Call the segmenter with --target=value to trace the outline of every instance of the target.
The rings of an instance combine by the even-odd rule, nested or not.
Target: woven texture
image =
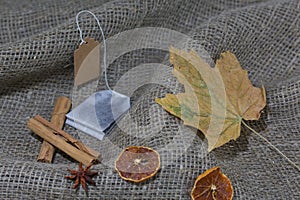
[[[88,145],[101,152],[103,159],[102,163],[92,168],[100,173],[95,179],[97,187],[89,187],[88,195],[81,188],[78,192],[72,189],[72,182],[63,178],[67,173],[66,168],[76,169],[78,164],[62,152],[57,151],[53,164],[36,163],[42,140],[25,127],[29,117],[39,114],[49,119],[57,97],[62,95],[67,96],[76,104],[97,90],[106,89],[102,76],[96,89],[88,86],[82,92],[73,88],[73,53],[80,42],[79,35],[75,22],[75,14],[81,10],[88,9],[98,16],[107,38],[117,38],[125,32],[138,28],[155,27],[185,35],[190,39],[182,42],[177,38],[180,47],[188,49],[192,48],[215,60],[222,51],[229,50],[235,53],[242,66],[249,71],[250,80],[257,86],[264,84],[267,92],[267,106],[259,121],[247,123],[266,138],[299,166],[300,162],[300,70],[299,17],[300,3],[296,0],[231,0],[227,1],[219,0],[117,0],[113,1],[21,0],[11,1],[0,1],[0,144],[0,199],[60,199],[89,198],[105,200],[118,199],[190,199],[190,192],[196,177],[207,169],[218,165],[231,180],[234,188],[234,199],[300,199],[300,173],[266,143],[250,131],[243,127],[241,137],[207,154],[207,143],[202,134],[191,128],[184,126],[180,120],[170,115],[154,102],[155,97],[162,97],[169,92],[183,92],[183,87],[171,74],[172,69],[168,60],[168,51],[155,47],[162,44],[173,35],[158,31],[153,32],[145,37],[134,36],[108,47],[108,71],[109,84],[118,91],[131,96],[131,108],[103,141],[98,141],[68,126],[65,130]],[[141,184],[134,184],[122,180],[114,169],[114,161],[122,149],[131,145],[144,145],[155,149],[161,154],[162,168],[155,177]],[[84,35],[101,40],[97,24],[91,16],[82,15],[80,21]],[[125,46],[129,50],[113,58],[113,53]],[[158,63],[169,67],[154,68],[152,63]]]

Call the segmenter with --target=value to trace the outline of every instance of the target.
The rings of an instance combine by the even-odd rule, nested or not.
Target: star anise
[[[96,185],[95,181],[92,180],[93,177],[99,174],[97,173],[99,172],[95,172],[89,171],[92,166],[92,164],[89,165],[84,169],[83,170],[82,163],[79,163],[79,171],[73,170],[68,169],[68,170],[71,174],[71,176],[65,176],[66,180],[67,179],[75,180],[75,182],[73,186],[73,190],[74,189],[78,188],[80,184],[81,184],[84,190],[87,191],[87,183],[94,186]]]

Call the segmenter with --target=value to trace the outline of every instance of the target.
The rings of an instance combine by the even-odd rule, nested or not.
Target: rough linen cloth
[[[241,137],[207,154],[207,142],[201,133],[189,127],[183,125],[181,121],[168,113],[155,103],[155,97],[163,97],[167,93],[184,93],[182,85],[173,76],[166,46],[171,45],[183,49],[192,49],[211,58],[214,62],[222,52],[229,50],[235,54],[243,67],[248,71],[251,82],[258,87],[263,83],[267,93],[267,105],[259,121],[246,122],[268,140],[299,166],[300,162],[300,89],[299,0],[119,0],[109,1],[99,0],[1,0],[0,5],[0,154],[0,199],[93,199],[110,200],[115,199],[126,200],[139,199],[164,200],[190,200],[190,193],[197,176],[213,166],[220,166],[223,172],[232,182],[234,189],[234,199],[249,200],[300,199],[300,173],[262,140],[250,131],[242,126]],[[64,130],[101,153],[103,158],[100,164],[93,166],[92,170],[100,172],[95,179],[97,187],[89,186],[87,195],[82,188],[77,191],[72,189],[73,182],[64,178],[68,173],[66,168],[77,169],[78,163],[58,150],[51,165],[36,162],[42,142],[40,138],[26,128],[26,124],[29,118],[37,114],[50,119],[56,98],[61,95],[68,96],[77,105],[93,93],[106,88],[102,76],[97,87],[78,94],[73,89],[73,53],[80,42],[79,35],[75,22],[75,14],[84,9],[92,11],[99,19],[107,39],[108,77],[110,86],[116,91],[130,97],[131,108],[102,141],[97,140],[66,125]],[[133,145],[141,145],[151,147],[159,152],[161,157],[161,169],[157,175],[144,183],[135,184],[122,180],[114,169],[114,162],[124,148]],[[102,42],[96,21],[89,15],[80,15],[80,23],[84,37],[91,37]]]

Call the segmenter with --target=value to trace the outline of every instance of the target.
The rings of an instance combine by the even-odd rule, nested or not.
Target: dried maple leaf
[[[91,164],[84,169],[82,166],[82,163],[79,163],[79,167],[78,171],[76,170],[72,170],[68,169],[68,170],[71,174],[71,176],[65,176],[66,180],[67,179],[75,180],[75,182],[73,186],[73,189],[75,189],[79,187],[80,185],[81,184],[84,190],[87,191],[87,183],[92,185],[94,186],[97,184],[91,179],[95,176],[98,175],[98,172],[94,172],[90,171],[90,169],[92,166],[92,164]]]
[[[248,77],[247,71],[243,70],[234,54],[228,51],[221,54],[220,59],[217,60],[214,69],[207,63],[194,51],[187,52],[171,47],[170,50],[170,61],[174,66],[173,73],[184,86],[186,93],[180,93],[176,95],[168,94],[163,98],[157,98],[156,102],[162,106],[166,110],[172,114],[182,119],[186,125],[192,126],[202,131],[205,135],[208,141],[208,150],[210,151],[215,148],[221,146],[231,140],[239,138],[241,127],[241,123],[244,123],[243,120],[258,120],[260,116],[260,111],[266,106],[266,96],[264,87],[258,89],[252,85]]]
[[[193,200],[231,200],[233,197],[233,188],[231,183],[229,179],[221,172],[220,167],[215,167],[206,171],[202,174],[198,176],[194,184],[194,186],[191,193],[191,196]]]

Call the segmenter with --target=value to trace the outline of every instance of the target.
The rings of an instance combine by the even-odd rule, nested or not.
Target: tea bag
[[[123,113],[127,111],[130,107],[130,98],[126,96],[116,92],[112,90],[103,90],[105,91],[100,91],[93,94],[73,110],[67,114],[67,119],[66,123],[98,139],[102,140],[104,136],[107,132],[115,123]]]
[[[130,98],[111,89],[108,83],[106,67],[106,46],[104,34],[97,17],[92,12],[84,10],[79,12],[76,16],[76,21],[78,29],[80,33],[81,44],[74,54],[74,63],[75,79],[74,83],[75,87],[83,87],[96,78],[98,78],[101,73],[99,43],[90,38],[83,39],[81,29],[79,28],[78,17],[81,13],[85,12],[91,14],[96,20],[103,38],[104,53],[103,54],[103,61],[105,80],[107,90],[99,91],[94,93],[85,100],[66,115],[67,119],[65,123],[92,136],[100,140],[104,137],[115,124],[118,119],[130,108]]]

